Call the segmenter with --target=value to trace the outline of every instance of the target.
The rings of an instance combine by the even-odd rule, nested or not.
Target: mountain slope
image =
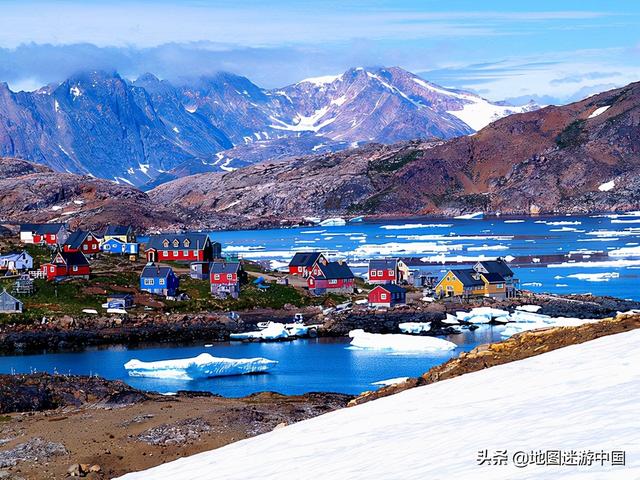
[[[182,224],[174,214],[162,206],[155,206],[147,195],[132,187],[125,185],[118,185],[109,181],[66,173],[57,173],[46,167],[15,159],[0,158],[0,223],[41,222],[68,222],[75,227],[80,226],[92,229],[100,228],[108,224],[130,224],[140,229],[161,228]]]
[[[216,223],[233,221],[237,225],[270,217],[273,223],[283,219],[299,219],[304,216],[418,214],[452,215],[480,211],[491,213],[586,212],[640,209],[640,82],[562,107],[550,107],[501,119],[474,135],[456,138],[447,142],[408,142],[387,146],[374,145],[337,153],[257,165],[222,175],[205,174],[181,179],[161,186],[149,192],[151,198],[163,204],[186,209],[194,220]]]
[[[176,86],[147,73],[131,83],[114,73],[94,72],[77,74],[56,86],[47,86],[35,92],[11,92],[5,84],[0,84],[0,155],[16,157],[48,165],[56,171],[90,175],[129,184],[151,186],[186,175],[212,171],[227,171],[264,160],[335,151],[367,142],[391,143],[411,139],[451,138],[468,134],[492,119],[531,107],[508,107],[492,104],[472,94],[445,89],[429,83],[402,69],[395,67],[369,69],[355,68],[330,79],[308,79],[280,89],[262,89],[245,77],[224,73]]]

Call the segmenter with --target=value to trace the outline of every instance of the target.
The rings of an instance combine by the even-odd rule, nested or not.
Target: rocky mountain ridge
[[[13,92],[4,84],[0,84],[0,155],[20,158],[49,166],[56,171],[104,178],[123,184],[151,187],[185,175],[215,171],[227,171],[268,159],[288,158],[316,153],[327,153],[370,142],[391,143],[411,139],[450,138],[471,133],[495,118],[536,107],[507,107],[489,102],[473,94],[446,89],[430,83],[400,68],[354,68],[331,78],[309,79],[278,89],[262,89],[245,77],[224,73],[178,85],[147,74],[131,82],[112,72],[88,72],[76,74],[58,85],[51,85],[32,92]]]

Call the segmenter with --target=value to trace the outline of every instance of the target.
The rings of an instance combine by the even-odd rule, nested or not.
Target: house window
[[[496,287],[498,289],[502,289],[504,288],[504,284],[500,283],[501,284],[497,284]]]
[[[168,248],[169,246],[169,242],[166,238],[163,242],[163,246],[164,248]]]
[[[169,256],[169,252],[168,251],[164,251],[162,252],[163,256],[163,257],[167,257]]]
[[[232,280],[233,278],[233,274],[227,274],[227,278],[228,280]]]
[[[334,285],[335,285],[339,282],[338,281],[337,279],[330,279],[329,282],[329,284]]]
[[[378,270],[377,272],[377,276],[380,277],[384,276],[383,275],[383,271],[382,270]]]
[[[298,272],[303,272],[303,267],[301,266],[298,267]]]
[[[165,285],[165,279],[161,279],[163,278],[159,279],[159,285]]]
[[[190,246],[190,241],[187,239],[185,239],[183,243],[184,247],[187,248]]]
[[[179,247],[180,243],[176,238],[173,242],[173,247]]]
[[[214,274],[214,280],[218,280],[220,279],[220,275],[218,274]]]
[[[110,245],[106,244],[103,246],[104,251],[105,250],[110,250]]]
[[[78,271],[78,266],[74,265],[72,268],[73,271],[76,272]]]
[[[147,278],[145,278],[144,281],[144,285],[149,286],[155,285],[153,279]]]
[[[183,252],[183,256],[188,257],[189,255],[189,251],[185,250]]]
[[[382,300],[386,300],[387,299],[387,295],[386,293],[382,293],[380,296],[380,297]]]
[[[55,267],[53,266],[50,267],[50,272],[53,272],[51,273],[55,272]]]
[[[86,250],[84,251],[88,250],[88,245],[86,244],[83,245],[83,250]]]
[[[179,251],[175,250],[173,252],[173,257],[178,257],[178,252]]]
[[[377,276],[377,272],[374,270],[372,271],[371,272],[371,276],[372,278]]]
[[[391,276],[393,276],[394,275],[394,271],[390,269],[388,271],[388,275]]]

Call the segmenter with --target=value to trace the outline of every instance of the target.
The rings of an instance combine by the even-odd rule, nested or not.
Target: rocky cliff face
[[[131,224],[139,228],[160,228],[181,224],[180,220],[171,212],[162,206],[154,205],[148,196],[135,188],[85,176],[64,173],[56,173],[46,167],[19,160],[0,158],[0,222],[5,223],[34,222],[46,222],[51,221],[68,222],[74,227],[80,226],[93,229],[100,228],[110,223],[117,224]]]
[[[244,78],[227,72],[181,85],[173,85],[148,73],[131,83],[115,73],[95,72],[77,74],[56,86],[48,86],[34,92],[13,92],[4,84],[0,84],[0,155],[16,157],[47,165],[56,171],[96,176],[125,184],[151,186],[186,175],[214,171],[227,171],[264,160],[341,150],[350,146],[371,142],[391,143],[409,139],[450,138],[471,133],[492,120],[531,107],[506,107],[490,103],[472,94],[448,90],[429,83],[400,68],[378,69],[354,68],[336,77],[308,79],[280,89],[266,90]]]
[[[451,215],[481,211],[488,213],[585,212],[639,209],[640,204],[640,85],[636,83],[623,88],[603,93],[567,106],[546,108],[501,119],[471,136],[460,137],[446,142],[406,142],[389,146],[373,145],[337,153],[301,158],[292,161],[264,163],[226,174],[205,174],[184,178],[161,186],[149,192],[150,197],[160,203],[183,209],[195,221],[231,222],[237,226],[269,218],[275,221],[301,218],[305,216],[417,214]]]

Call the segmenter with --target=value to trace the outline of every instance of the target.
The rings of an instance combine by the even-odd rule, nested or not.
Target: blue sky
[[[0,81],[7,81],[13,90],[34,88],[46,83],[59,81],[81,69],[116,70],[130,79],[148,70],[172,81],[226,70],[247,76],[263,87],[274,87],[292,83],[306,77],[338,73],[352,66],[402,66],[442,85],[473,90],[493,100],[539,98],[548,102],[564,102],[640,79],[640,2],[632,1],[448,1],[413,0],[335,1],[272,0],[198,1],[62,1],[50,2],[3,0],[0,4]]]

